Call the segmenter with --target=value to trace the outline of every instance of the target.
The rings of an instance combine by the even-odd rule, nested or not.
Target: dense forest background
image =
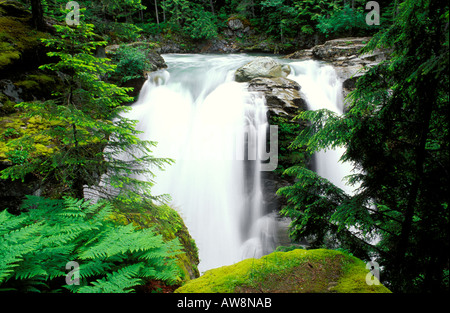
[[[380,25],[367,25],[365,1],[280,0],[206,1],[167,0],[163,1],[125,0],[79,1],[81,17],[78,25],[66,25],[65,20],[70,11],[63,0],[32,0],[0,2],[0,55],[1,79],[11,79],[24,90],[33,90],[33,95],[15,102],[2,93],[0,147],[2,188],[13,188],[18,182],[30,190],[26,199],[14,207],[2,207],[0,214],[0,289],[21,291],[122,292],[152,290],[178,284],[199,274],[191,265],[198,261],[195,244],[188,234],[180,217],[167,205],[156,205],[154,200],[166,197],[151,194],[153,169],[169,166],[174,160],[154,158],[151,151],[156,143],[139,139],[136,122],[123,117],[133,99],[126,81],[136,78],[146,66],[146,52],[126,43],[145,42],[149,51],[194,52],[222,40],[233,40],[239,51],[286,53],[313,46],[327,39],[352,36],[374,36],[364,51],[382,48],[392,51],[390,58],[371,69],[357,81],[356,88],[348,97],[348,112],[339,117],[328,111],[303,112],[296,118],[310,125],[302,130],[293,127],[291,148],[300,148],[310,153],[329,147],[344,146],[348,149],[343,158],[353,163],[361,171],[350,178],[350,183],[361,184],[352,197],[302,165],[291,166],[284,173],[295,178],[295,183],[278,191],[287,203],[282,213],[292,219],[291,237],[297,239],[308,236],[313,247],[326,247],[329,241],[338,242],[341,249],[362,258],[377,254],[383,267],[383,281],[393,292],[440,292],[449,290],[449,122],[449,11],[447,1],[378,1],[381,9]],[[68,284],[65,265],[74,260],[83,260],[83,269],[71,278],[81,280],[81,284]],[[375,245],[362,241],[347,230],[357,226],[365,236],[379,235],[382,239]],[[104,58],[102,46],[120,45],[113,58]],[[101,199],[95,205],[84,199],[86,186]],[[151,220],[153,227],[139,227],[129,221]],[[133,178],[134,174],[149,176],[148,182]]]
[[[252,31],[239,34],[239,40],[245,41],[247,37],[265,35],[261,39],[268,42],[279,44],[278,50],[293,50],[298,49],[307,42],[311,45],[311,37],[319,38],[324,35],[329,38],[339,36],[372,34],[379,30],[378,26],[368,25],[365,21],[365,17],[369,10],[365,10],[366,1],[356,0],[329,1],[311,0],[301,1],[267,0],[262,1],[254,0],[196,1],[176,0],[154,1],[141,1],[127,0],[125,1],[77,1],[82,8],[86,8],[85,15],[85,21],[94,25],[97,32],[103,36],[109,43],[141,40],[146,39],[155,41],[167,39],[176,39],[187,45],[188,39],[198,40],[209,39],[214,39],[219,36],[226,36],[227,22],[234,19],[239,19],[245,27],[249,27]],[[41,1],[24,1],[27,5],[37,2],[42,2],[42,12],[48,17],[59,19],[65,17],[59,10],[65,8],[67,1],[51,0]],[[398,4],[394,1],[379,1],[381,8],[381,23],[392,18]],[[44,23],[36,21],[38,26]]]

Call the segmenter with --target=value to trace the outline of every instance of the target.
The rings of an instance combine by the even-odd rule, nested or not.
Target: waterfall
[[[300,84],[302,93],[306,101],[309,110],[327,109],[339,115],[343,114],[343,107],[342,84],[337,75],[334,69],[331,65],[322,64],[317,61],[310,60],[306,61],[288,63],[293,70],[289,78],[296,81]],[[352,194],[355,188],[346,184],[344,178],[353,173],[353,169],[350,163],[340,161],[341,156],[345,151],[345,147],[339,147],[329,150],[317,152],[314,157],[314,169],[316,173],[332,182],[332,183],[346,192]]]
[[[200,259],[199,272],[213,268],[234,263],[248,257],[259,257],[274,250],[274,219],[265,212],[262,194],[260,162],[255,156],[260,149],[265,148],[264,138],[268,127],[264,97],[247,91],[247,84],[234,82],[234,70],[255,58],[248,55],[168,55],[164,56],[169,69],[151,73],[142,88],[137,102],[133,105],[128,117],[139,121],[136,129],[143,131],[142,139],[159,142],[153,156],[175,159],[175,164],[156,174],[152,195],[169,194],[172,198],[170,205],[179,211],[198,247]]]
[[[301,91],[306,101],[309,110],[327,109],[337,114],[342,115],[344,109],[342,91],[342,83],[339,79],[333,67],[313,60],[289,63],[293,71],[289,78],[298,82],[302,86]],[[336,147],[336,148],[324,151],[317,152],[314,156],[314,171],[322,177],[327,179],[348,194],[352,195],[359,186],[346,185],[345,177],[356,172],[351,163],[339,161],[345,151],[345,147]],[[367,241],[372,244],[376,244],[380,239],[379,235],[374,233],[369,236],[364,234],[359,230],[357,225],[348,228],[351,232],[362,240]]]

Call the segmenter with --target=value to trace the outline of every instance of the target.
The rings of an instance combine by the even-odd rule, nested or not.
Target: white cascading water
[[[334,68],[330,65],[326,65],[316,61],[308,60],[309,61],[293,62],[289,63],[292,69],[292,72],[289,78],[299,83],[301,87],[301,91],[305,98],[309,110],[327,109],[339,115],[343,114],[343,107],[342,84],[338,77]],[[345,147],[339,147],[334,149],[316,152],[314,160],[315,162],[315,171],[321,176],[327,179],[347,193],[352,194],[356,187],[346,185],[344,177],[353,173],[352,164],[340,161],[341,156],[345,151]]]
[[[301,91],[305,98],[309,110],[327,109],[339,115],[343,115],[344,105],[343,106],[342,82],[338,77],[334,68],[330,65],[326,65],[316,61],[309,60],[307,61],[289,63],[292,69],[292,73],[289,78],[298,82],[301,86]],[[353,174],[357,171],[353,168],[352,163],[339,161],[345,151],[345,147],[338,147],[325,151],[321,150],[314,155],[315,166],[314,167],[315,172],[328,180],[348,194],[353,195],[359,186],[357,184],[352,186],[346,183],[346,176]],[[365,235],[355,225],[348,229],[362,240],[365,240],[374,245],[381,239],[377,234]]]
[[[275,248],[276,230],[274,215],[265,211],[261,183],[261,164],[256,158],[259,154],[254,152],[265,148],[265,138],[268,125],[264,96],[247,91],[247,84],[234,82],[234,71],[255,58],[248,55],[174,55],[168,54],[163,56],[169,69],[152,73],[142,88],[139,97],[128,117],[139,121],[137,128],[143,132],[143,139],[159,142],[153,153],[155,157],[173,158],[176,162],[164,171],[156,173],[155,184],[152,195],[168,194],[172,197],[171,205],[179,211],[198,247],[200,259],[199,272],[213,268],[231,264],[250,257],[259,257],[271,252]],[[342,85],[332,67],[315,61],[294,62],[287,60],[278,60],[290,65],[293,71],[288,78],[298,82],[310,110],[326,108],[338,114],[343,112]],[[345,149],[339,148],[315,154],[315,169],[319,175],[328,179],[348,193],[352,193],[353,188],[345,184],[342,178],[351,173],[351,165],[338,161]]]
[[[255,58],[247,55],[163,55],[169,69],[152,73],[142,88],[139,97],[128,117],[139,121],[137,129],[143,131],[143,139],[159,142],[153,156],[175,159],[175,164],[166,167],[166,171],[156,172],[156,183],[152,191],[153,195],[168,194],[172,197],[171,205],[179,211],[198,247],[200,259],[199,272],[234,263],[248,257],[259,257],[273,250],[274,221],[265,214],[261,187],[260,162],[251,160],[252,152],[266,146],[256,142],[265,136],[267,125],[265,101],[262,95],[248,92],[246,84],[234,82],[234,70]],[[242,157],[244,153],[249,155],[247,161]]]

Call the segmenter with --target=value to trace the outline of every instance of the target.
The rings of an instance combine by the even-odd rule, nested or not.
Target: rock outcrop
[[[312,54],[317,60],[332,61],[339,59],[337,58],[345,57],[349,57],[355,55],[370,41],[371,37],[357,37],[353,38],[343,38],[326,41],[324,44],[316,46],[312,48]]]
[[[299,60],[312,59],[313,57],[312,49],[302,49],[304,50],[299,50],[295,52],[284,57],[284,58],[289,59],[297,59]]]
[[[284,129],[283,123],[298,123],[292,119],[298,115],[300,111],[306,109],[306,103],[302,97],[300,92],[301,86],[296,82],[287,78],[291,70],[288,65],[283,65],[271,58],[267,57],[260,57],[236,70],[236,78],[247,83],[247,87],[249,91],[263,94],[265,98],[268,111],[267,114],[268,119],[272,124]],[[269,212],[279,211],[285,200],[275,193],[280,188],[291,183],[280,176],[277,172],[271,171],[269,172],[262,172],[262,185],[265,205]],[[279,149],[285,149],[285,145],[284,138],[279,138]],[[281,159],[278,164],[281,168],[285,165]],[[287,135],[282,132],[280,136]]]
[[[250,24],[246,19],[242,19],[234,17],[229,19],[228,18],[227,25],[229,27],[224,30],[224,34],[228,37],[233,37],[235,36],[241,38],[245,35],[251,35],[255,32],[251,29]]]
[[[139,229],[153,228],[157,234],[162,236],[164,240],[168,241],[178,239],[182,247],[183,253],[176,256],[177,262],[181,271],[182,280],[185,281],[199,277],[199,272],[197,267],[199,263],[198,249],[194,240],[191,236],[182,218],[176,210],[167,205],[159,205],[149,204],[145,202],[138,203],[139,213],[127,212],[125,208],[118,207],[119,211],[114,213],[111,219],[120,224],[124,224],[133,223]]]
[[[300,85],[294,81],[286,78],[291,71],[290,65],[284,65],[269,57],[257,57],[256,59],[248,63],[236,70],[235,76],[235,80],[239,82],[248,82],[248,90],[254,92],[261,92],[264,94],[269,111],[274,114],[293,117],[298,114],[298,109],[304,109],[305,103],[300,94]]]
[[[371,37],[351,37],[347,38],[343,38],[326,41],[324,44],[314,46],[312,49],[300,50],[285,57],[289,59],[300,59],[298,60],[313,59],[323,61],[332,64],[336,71],[338,76],[343,83],[343,93],[344,97],[353,89],[358,78],[362,75],[370,68],[378,64],[388,58],[390,51],[377,49],[371,53],[363,54],[359,51],[371,40]]]
[[[300,85],[296,82],[283,77],[279,77],[269,78],[260,77],[252,79],[249,83],[248,90],[263,92],[265,96],[267,106],[271,112],[277,115],[292,116],[292,117],[298,114],[299,109],[305,109],[305,103],[300,94]]]
[[[290,66],[284,66],[277,62],[273,59],[269,57],[257,57],[256,59],[244,65],[238,69],[235,74],[235,80],[238,82],[247,82],[255,78],[259,78],[261,77],[268,78],[287,77],[290,72]]]

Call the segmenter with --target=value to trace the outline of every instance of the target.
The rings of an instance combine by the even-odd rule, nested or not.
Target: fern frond
[[[83,278],[91,277],[97,275],[101,275],[108,272],[110,270],[114,267],[114,264],[109,262],[105,262],[105,261],[99,259],[95,259],[95,260],[84,262],[80,265],[80,276]]]
[[[129,266],[124,267],[115,272],[109,274],[104,278],[103,278],[91,283],[93,286],[85,286],[81,287],[76,291],[79,293],[124,293],[133,292],[132,288],[140,284],[142,280],[138,278],[140,270],[143,266],[140,262]]]

